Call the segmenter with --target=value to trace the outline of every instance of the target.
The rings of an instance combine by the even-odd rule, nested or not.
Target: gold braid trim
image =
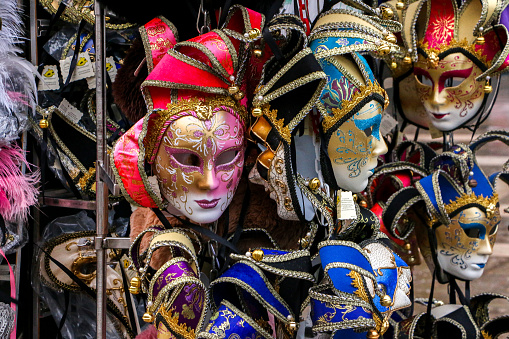
[[[469,204],[475,204],[483,206],[486,210],[486,218],[492,218],[496,211],[497,205],[499,201],[498,194],[496,193],[491,197],[483,197],[482,195],[478,196],[473,192],[470,194],[463,194],[453,201],[450,199],[449,204],[445,204],[445,212],[449,215],[458,210]],[[436,223],[440,221],[436,216],[429,223],[430,227]]]
[[[441,53],[453,48],[461,48],[467,51],[473,55],[484,64],[489,68],[491,66],[491,62],[492,61],[488,62],[486,56],[482,54],[482,49],[476,50],[475,43],[469,44],[466,38],[459,41],[453,39],[447,44],[445,43],[433,48],[428,47],[428,42],[424,43],[423,39],[416,45],[421,48],[427,52],[429,59],[429,55],[433,55],[437,57]]]
[[[201,120],[209,120],[213,115],[213,110],[221,106],[225,106],[234,110],[245,124],[249,121],[246,108],[231,97],[216,95],[211,97],[201,98],[192,98],[180,100],[174,103],[167,103],[167,110],[157,110],[152,112],[148,118],[150,119],[147,134],[143,141],[146,151],[146,159],[150,159],[155,151],[156,140],[160,137],[160,133],[167,121],[174,116],[187,111],[192,111],[196,112],[196,116]]]
[[[349,100],[342,100],[341,104],[341,108],[332,108],[333,116],[325,116],[322,123],[325,133],[329,130],[349,112],[365,98],[371,94],[376,93],[382,96],[385,100],[384,105],[384,109],[388,107],[389,101],[388,95],[385,90],[380,86],[376,80],[374,83],[368,80],[367,85],[361,86],[352,96]]]
[[[357,288],[357,289],[354,293],[362,299],[368,303],[374,298],[370,297],[364,286],[362,276],[361,274],[357,272],[352,270],[351,272],[346,275],[352,278],[352,282],[351,283],[353,287]],[[373,317],[373,319],[375,322],[377,330],[380,331],[383,323],[382,319],[379,318],[376,313],[372,313]]]

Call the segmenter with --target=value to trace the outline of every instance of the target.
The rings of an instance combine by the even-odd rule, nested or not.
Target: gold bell
[[[411,250],[411,244],[409,243],[405,243],[404,248],[404,249],[408,251],[409,250]]]
[[[485,43],[485,38],[482,36],[480,36],[476,38],[476,44],[479,45],[484,45]]]
[[[295,321],[291,321],[290,323],[289,321],[288,328],[289,332],[293,334],[297,329],[297,323]]]
[[[488,82],[484,87],[484,91],[487,95],[488,94],[492,92],[492,87]]]
[[[378,52],[381,56],[385,56],[385,55],[389,54],[390,50],[390,47],[388,45],[384,44],[383,44],[378,48]]]
[[[238,91],[238,92],[233,95],[233,97],[236,98],[234,99],[238,101],[244,98],[244,93],[242,91]]]
[[[144,321],[148,323],[152,323],[154,321],[154,317],[151,313],[147,312],[145,313],[144,314],[142,318],[143,320]]]
[[[251,29],[248,33],[249,39],[251,39],[252,40],[257,38],[261,33],[259,29],[255,28],[253,29]]]
[[[368,205],[366,201],[362,200],[359,202],[359,206],[364,207],[362,208],[367,208]]]
[[[140,292],[141,281],[139,277],[133,277],[130,282],[129,292],[132,294],[139,294]]]
[[[380,329],[380,334],[382,335],[387,331],[389,327],[389,323],[387,319],[384,319],[384,320]]]
[[[403,10],[405,8],[405,4],[404,3],[400,1],[401,2],[397,2],[396,5],[396,9],[399,10]]]
[[[263,250],[259,249],[254,249],[256,250],[252,251],[252,258],[256,261],[261,261],[263,258],[264,254]]]
[[[49,124],[48,120],[44,118],[39,121],[39,127],[43,129],[48,128]]]
[[[395,44],[397,43],[397,39],[395,35],[391,33],[389,33],[385,38],[385,40],[391,43]]]
[[[398,65],[397,64],[394,60],[392,63],[391,61],[391,66],[390,64],[391,69],[396,69]]]
[[[384,6],[386,7],[382,7],[381,12],[382,17],[384,20],[388,20],[392,18],[394,14],[392,9],[388,7]]]
[[[409,260],[409,264],[414,264],[415,262],[415,257],[411,256],[410,258],[409,256],[408,262]]]
[[[410,65],[412,62],[412,60],[410,56],[405,56],[403,59],[403,63],[407,65]]]
[[[314,178],[310,180],[308,186],[313,191],[318,189],[321,185],[321,183],[319,179],[318,178]]]
[[[374,329],[369,329],[367,333],[367,339],[378,339],[379,337],[379,332]]]
[[[228,89],[229,93],[232,95],[233,95],[239,92],[240,90],[238,86],[230,86]]]
[[[256,117],[262,116],[262,109],[258,107],[252,109],[252,114],[255,118]]]
[[[380,302],[382,306],[387,307],[391,306],[392,304],[392,300],[390,296],[388,295],[384,295],[381,299],[382,300]]]
[[[263,54],[263,51],[259,49],[254,49],[253,51],[253,55],[257,58],[259,59],[262,58]]]

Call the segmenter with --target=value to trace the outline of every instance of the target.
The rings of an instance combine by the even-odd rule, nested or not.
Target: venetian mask
[[[245,147],[243,123],[235,115],[223,110],[218,110],[208,119],[201,119],[196,116],[190,115],[181,117],[171,123],[165,132],[156,155],[153,167],[157,176],[161,193],[166,200],[178,211],[195,222],[202,223],[209,223],[217,220],[230,204],[242,174]]]
[[[451,223],[447,225],[440,225],[435,230],[437,245],[436,253],[439,264],[443,270],[452,275],[463,280],[473,280],[479,278],[483,273],[486,264],[491,254],[496,239],[496,235],[501,218],[498,209],[484,211],[477,207],[470,207],[459,212],[455,217],[451,218]]]
[[[366,104],[356,113],[332,133],[327,146],[328,157],[329,156],[336,181],[339,187],[354,192],[359,192],[365,189],[368,182],[368,178],[373,174],[373,170],[377,165],[378,156],[385,154],[388,150],[385,142],[380,132],[380,126],[383,108],[378,101],[372,100]]]
[[[452,53],[439,60],[432,51],[428,58],[419,55],[419,59],[414,66],[414,72],[417,89],[421,101],[432,125],[440,131],[451,131],[465,124],[478,114],[483,102],[485,81],[476,80],[483,72],[474,62],[461,53]]]

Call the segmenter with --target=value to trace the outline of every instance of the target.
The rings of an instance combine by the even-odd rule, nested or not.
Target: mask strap
[[[432,322],[432,318],[431,311],[433,303],[434,287],[435,289],[436,272],[437,268],[435,267],[433,271],[432,282],[428,301],[427,306],[425,324],[425,329],[424,338],[432,338],[431,327]]]
[[[191,229],[202,234],[203,235],[210,238],[215,241],[231,249],[233,252],[238,254],[239,252],[235,245],[208,229],[197,225],[179,217],[175,215],[171,214],[171,216],[175,217],[178,221],[187,226]],[[162,212],[159,208],[151,208],[158,218],[162,223],[166,229],[171,229],[173,228]]]

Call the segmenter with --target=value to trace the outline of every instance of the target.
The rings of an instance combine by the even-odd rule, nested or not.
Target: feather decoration
[[[15,222],[16,221],[26,221],[28,216],[28,208],[36,204],[39,192],[35,186],[40,180],[40,173],[38,170],[25,175],[21,172],[21,165],[24,164],[30,169],[30,165],[26,160],[22,149],[16,145],[17,144],[0,146],[0,215],[7,221]]]
[[[0,31],[0,145],[3,143],[7,144],[11,141],[17,139],[19,134],[28,128],[27,115],[29,109],[34,109],[36,101],[36,85],[35,76],[37,72],[34,66],[24,58],[20,57],[22,50],[17,46],[22,42],[23,32],[23,27],[17,0],[0,0],[0,17],[2,24]]]

